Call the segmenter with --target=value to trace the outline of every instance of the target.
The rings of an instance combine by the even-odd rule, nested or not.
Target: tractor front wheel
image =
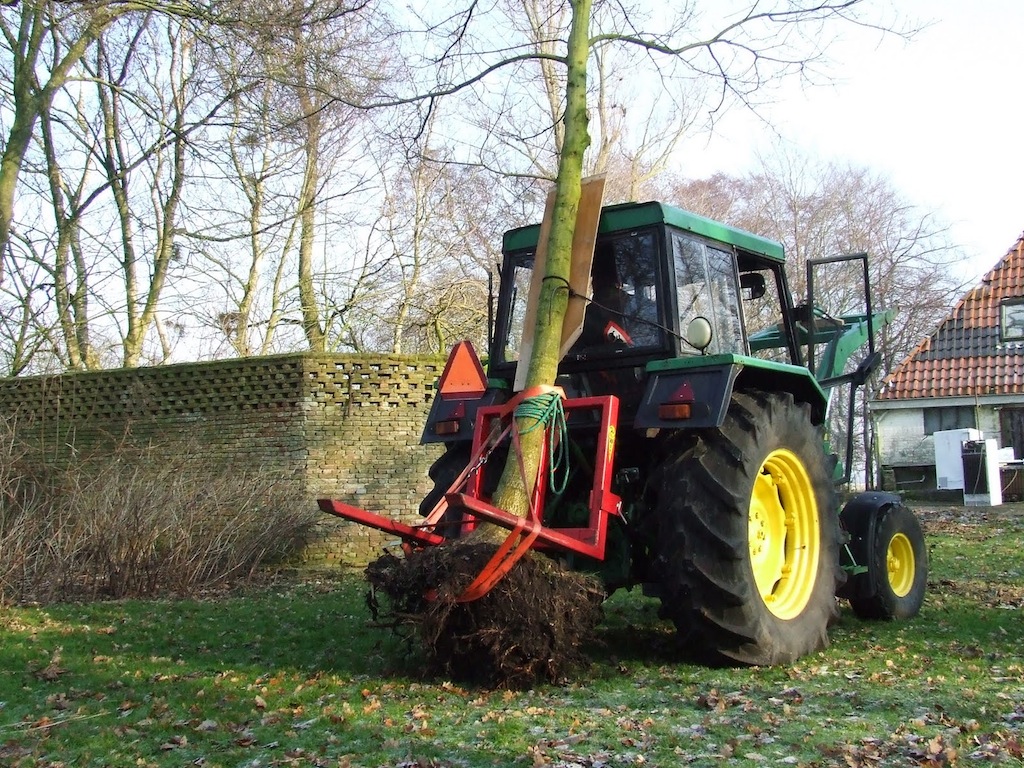
[[[921,526],[913,512],[901,504],[894,504],[883,511],[877,521],[873,540],[869,544],[866,564],[870,573],[854,576],[855,579],[869,579],[874,586],[869,594],[856,594],[849,598],[852,609],[860,618],[885,620],[911,618],[918,613],[923,603],[927,587],[928,555]]]
[[[688,439],[676,455],[668,457],[655,477],[655,503],[661,535],[656,567],[664,613],[674,621],[684,641],[727,660],[754,665],[785,664],[828,645],[827,626],[835,611],[835,592],[843,574],[839,566],[840,533],[832,471],[835,461],[825,453],[821,430],[812,423],[808,405],[795,403],[791,395],[752,391],[735,393],[723,426]]]

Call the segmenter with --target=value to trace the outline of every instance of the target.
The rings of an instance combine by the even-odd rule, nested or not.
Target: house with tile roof
[[[894,490],[930,490],[943,485],[936,476],[934,432],[968,428],[980,430],[983,438],[996,438],[999,448],[1012,448],[1015,459],[1024,458],[1024,234],[1000,262],[959,301],[941,325],[889,374],[871,405],[878,441],[883,484]],[[1021,483],[1011,477],[1008,482]]]

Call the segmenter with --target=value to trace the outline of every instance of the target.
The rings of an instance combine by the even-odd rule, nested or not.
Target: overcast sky
[[[892,37],[879,43],[877,34],[854,39],[831,54],[842,80],[833,86],[790,90],[769,110],[769,118],[784,136],[818,159],[849,161],[887,175],[908,201],[938,214],[951,225],[953,239],[965,249],[964,277],[973,281],[993,267],[1024,232],[1024,8],[1024,0],[897,0],[895,4],[907,17],[933,22],[908,44]],[[754,121],[735,111],[720,121],[710,146],[691,147],[680,170],[688,176],[704,176],[719,171],[739,174],[753,168],[758,152],[769,154],[776,140]]]

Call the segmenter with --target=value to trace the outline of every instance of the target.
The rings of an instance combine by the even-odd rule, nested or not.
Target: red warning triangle
[[[467,340],[459,342],[453,347],[439,382],[439,393],[445,399],[470,399],[482,396],[487,389],[487,379],[484,370],[472,344]]]
[[[694,392],[691,384],[688,380],[684,380],[682,384],[678,387],[671,397],[669,401],[682,402],[693,402],[695,398]]]

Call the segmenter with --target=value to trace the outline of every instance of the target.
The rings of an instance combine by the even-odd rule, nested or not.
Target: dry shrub
[[[292,554],[306,542],[318,517],[315,504],[296,479],[281,478],[278,472],[236,465],[217,465],[215,470],[197,444],[188,443],[160,451],[123,444],[108,455],[60,462],[40,458],[18,444],[12,428],[0,421],[0,600],[48,602],[60,600],[169,594],[187,595],[226,581],[248,578],[260,564]]]

